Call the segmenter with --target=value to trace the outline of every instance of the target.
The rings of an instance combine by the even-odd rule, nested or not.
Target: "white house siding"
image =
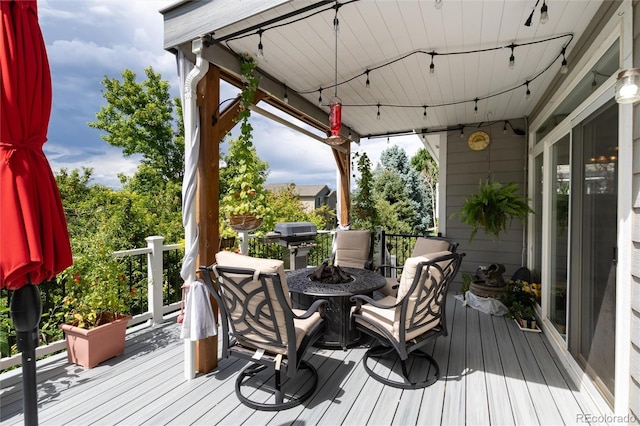
[[[630,392],[629,399],[630,411],[635,415],[636,419],[640,419],[640,101],[634,106],[633,117],[633,183],[632,187],[633,195],[633,220],[632,253],[632,275],[631,279],[632,287],[631,340],[630,373]],[[634,5],[633,32],[634,46],[633,50],[634,66],[640,68],[640,2],[636,1]]]
[[[523,195],[526,188],[525,179],[526,154],[525,150],[526,136],[516,135],[509,126],[505,134],[503,129],[504,124],[502,121],[491,126],[478,128],[478,124],[469,124],[464,129],[464,137],[461,138],[459,130],[449,132],[447,138],[447,150],[446,203],[448,216],[446,236],[460,243],[459,251],[466,253],[461,270],[474,273],[478,266],[488,266],[493,263],[502,263],[506,267],[505,278],[509,278],[523,263],[522,257],[524,236],[522,224],[517,220],[512,223],[511,229],[496,242],[491,240],[483,231],[479,231],[470,244],[469,239],[472,227],[463,223],[457,218],[450,218],[451,214],[459,212],[467,196],[478,192],[478,185],[480,180],[484,181],[491,175],[495,181],[503,183],[516,182],[522,189],[519,194]],[[489,134],[491,139],[489,147],[481,151],[472,151],[467,144],[468,137],[476,130],[482,130]],[[509,119],[513,128],[525,130],[527,126],[523,118]]]

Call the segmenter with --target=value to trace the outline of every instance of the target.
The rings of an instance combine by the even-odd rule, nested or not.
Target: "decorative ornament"
[[[476,131],[469,136],[468,141],[468,146],[473,150],[478,151],[486,149],[489,145],[490,141],[490,137],[486,132],[482,131]]]

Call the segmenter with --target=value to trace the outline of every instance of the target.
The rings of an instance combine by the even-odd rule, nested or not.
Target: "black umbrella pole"
[[[24,422],[25,426],[33,426],[38,425],[37,388],[36,373],[36,360],[35,351],[38,344],[38,326],[42,312],[42,308],[39,290],[35,285],[28,284],[14,292],[11,299],[10,314],[17,333],[17,345],[22,354],[23,396],[23,402]]]

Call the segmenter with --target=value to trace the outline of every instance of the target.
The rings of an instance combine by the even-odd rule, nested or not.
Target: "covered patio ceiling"
[[[338,3],[339,31],[337,41],[337,94],[343,102],[342,120],[345,137],[351,130],[353,139],[411,133],[434,132],[459,128],[469,123],[506,120],[528,116],[560,71],[564,52],[570,69],[573,49],[602,4],[601,0],[442,0],[440,9],[435,0],[342,1]],[[321,123],[328,114],[330,98],[335,94],[336,62],[336,37],[333,29],[336,1],[271,0],[247,1],[218,0],[207,2],[183,1],[165,9],[165,48],[190,51],[190,41],[203,35],[210,35],[209,60],[232,74],[238,71],[226,66],[219,52],[239,54],[247,52],[258,59],[260,72],[270,80],[263,88],[275,102],[289,99],[288,110],[302,110],[301,103],[307,103],[306,108],[316,109],[315,119]],[[540,23],[540,11],[544,2],[547,6],[549,19],[545,24]],[[512,53],[515,59],[513,67],[508,65]],[[524,24],[533,12],[530,26]],[[434,73],[429,73],[433,57]],[[264,54],[259,58],[259,43]]]

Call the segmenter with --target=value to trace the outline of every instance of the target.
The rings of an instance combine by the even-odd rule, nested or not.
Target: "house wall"
[[[631,291],[632,295],[631,310],[631,343],[630,366],[630,380],[629,409],[634,414],[636,419],[640,419],[640,102],[637,102],[633,108],[633,166],[632,189],[633,201],[632,262]],[[633,57],[634,67],[640,68],[640,2],[635,0],[633,10]]]
[[[459,212],[467,196],[471,194],[477,193],[479,181],[484,180],[491,174],[495,181],[503,183],[516,182],[522,189],[521,194],[525,194],[526,136],[516,135],[508,126],[505,134],[503,127],[502,121],[491,126],[477,128],[477,123],[464,128],[464,138],[460,138],[460,130],[450,131],[447,136],[446,177],[446,210],[448,215],[445,236],[456,241],[460,244],[458,251],[467,253],[460,270],[475,273],[478,266],[488,266],[493,263],[501,263],[505,265],[506,271],[504,276],[507,280],[517,269],[526,263],[522,257],[525,239],[522,224],[517,220],[513,222],[510,230],[500,238],[500,242],[493,242],[483,231],[479,231],[470,243],[471,227],[456,218],[451,218],[451,214]],[[467,139],[475,130],[482,130],[489,134],[491,139],[489,147],[481,151],[473,151],[468,147]],[[527,126],[524,119],[509,120],[513,128],[525,130]]]

